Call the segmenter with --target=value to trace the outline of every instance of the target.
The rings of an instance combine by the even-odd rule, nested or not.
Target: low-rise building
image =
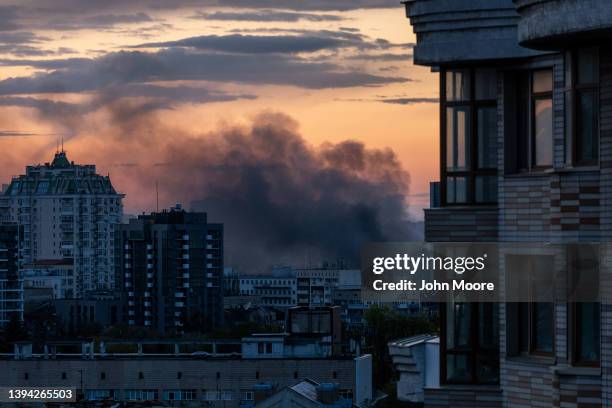
[[[320,306],[328,306],[333,304],[332,297],[334,289],[341,285],[353,285],[361,281],[361,270],[345,269],[329,267],[323,267],[321,268],[312,268],[296,269],[297,287],[297,304],[301,306],[309,306],[313,307]]]
[[[188,404],[194,406],[234,408],[252,407],[288,387],[293,387],[301,383],[303,378],[315,379],[312,383],[333,384],[333,396],[345,403],[365,406],[372,398],[372,359],[370,355],[348,355],[330,354],[314,356],[281,355],[265,358],[247,353],[240,354],[240,341],[210,339],[198,340],[156,340],[63,341],[43,344],[19,343],[14,344],[14,353],[0,355],[0,361],[4,369],[0,371],[0,384],[6,387],[59,388],[72,389],[79,399],[90,401],[102,400],[131,403],[137,401],[170,405]],[[309,315],[305,310],[297,309],[294,327],[300,331],[315,331],[330,319],[322,318],[321,310]],[[319,333],[301,333],[303,344],[309,343],[316,347],[319,340]],[[304,321],[312,322],[305,328]],[[301,335],[291,333],[296,339]],[[249,349],[243,343],[242,350]]]
[[[266,307],[289,308],[297,305],[297,283],[294,271],[290,268],[274,268],[271,275],[244,275],[239,278],[239,293],[243,296],[256,296],[260,298],[260,305]]]
[[[53,299],[51,303],[60,322],[67,331],[73,332],[86,325],[95,325],[101,328],[104,328],[124,323],[126,322],[124,303],[119,297],[109,293],[105,294],[101,293],[99,294],[90,294],[87,298],[75,299]]]

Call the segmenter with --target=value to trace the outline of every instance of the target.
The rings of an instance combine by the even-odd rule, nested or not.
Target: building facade
[[[18,263],[18,227],[14,224],[10,224],[0,223],[0,326],[4,326],[13,319],[23,320],[24,304],[23,280],[19,272]]]
[[[476,242],[549,243],[608,242],[612,233],[612,147],[612,4],[605,0],[452,0],[408,0],[405,6],[418,40],[414,50],[414,63],[432,67],[440,76],[440,181],[432,184],[432,207],[425,210],[425,237],[430,242]],[[439,342],[439,382],[429,380],[421,396],[426,406],[466,406],[543,407],[612,406],[612,353],[611,336],[612,308],[604,302],[548,302],[469,304],[450,301],[441,307],[441,338]],[[538,277],[556,268],[556,264],[535,256],[529,267],[531,276]],[[499,268],[502,282],[512,273],[511,254],[501,252]],[[540,291],[536,278],[525,290]],[[601,261],[609,260],[609,253],[602,252]],[[603,274],[592,285],[605,282]],[[406,371],[417,365],[405,364]]]
[[[356,270],[327,267],[321,268],[304,268],[296,269],[297,285],[297,304],[301,306],[310,306],[312,307],[332,305],[332,297],[334,289],[341,285],[349,285],[356,282],[360,284],[361,274],[361,270]]]
[[[76,282],[72,260],[41,260],[28,264],[22,265],[21,272],[24,282],[24,289],[49,288],[52,290],[52,299],[71,299],[75,298],[76,291]]]
[[[178,206],[167,211],[140,216],[122,227],[117,237],[117,279],[127,303],[127,317],[129,325],[150,327],[161,333],[170,332],[183,332],[188,325],[193,330],[210,330],[220,325],[223,319],[223,225],[208,223],[206,213],[186,212]]]
[[[88,401],[102,400],[132,402],[147,401],[151,404],[178,405],[191,402],[196,406],[221,407],[228,408],[251,407],[255,405],[258,392],[263,388],[268,391],[262,395],[261,401],[288,386],[292,386],[300,382],[302,378],[315,378],[320,382],[337,384],[343,395],[348,398],[371,399],[371,387],[369,398],[362,390],[371,379],[371,357],[318,359],[279,359],[271,360],[243,359],[239,357],[197,359],[170,356],[166,357],[136,357],[83,359],[79,357],[64,357],[55,359],[41,360],[42,359],[2,360],[4,368],[0,374],[0,380],[5,387],[71,388],[81,397]]]
[[[295,272],[290,268],[274,268],[271,275],[244,275],[239,277],[239,294],[242,296],[257,296],[259,300],[258,305],[266,307],[287,308],[297,306],[297,281]]]
[[[112,185],[109,177],[97,174],[95,165],[79,165],[69,161],[65,151],[56,152],[53,162],[42,165],[27,166],[25,174],[13,178],[0,197],[0,207],[4,218],[19,225],[20,248],[19,252],[21,265],[30,264],[39,260],[72,260],[74,265],[75,287],[74,297],[81,297],[87,291],[114,289],[114,237],[115,231],[122,218],[122,195],[117,192]]]

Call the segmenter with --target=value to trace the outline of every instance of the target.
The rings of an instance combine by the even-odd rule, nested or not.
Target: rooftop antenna
[[[61,140],[61,152],[64,153],[64,136],[62,133]]]
[[[60,136],[58,135],[57,134],[56,141],[56,154],[60,153],[59,152],[60,138],[59,140]]]

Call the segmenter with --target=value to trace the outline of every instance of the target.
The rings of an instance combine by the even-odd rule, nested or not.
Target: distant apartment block
[[[0,197],[0,209],[4,218],[19,225],[20,246],[19,251],[21,265],[31,264],[40,260],[72,260],[74,266],[75,288],[74,297],[80,297],[88,291],[113,289],[114,285],[114,237],[115,231],[122,218],[122,195],[117,192],[112,185],[109,177],[97,174],[95,165],[79,165],[69,161],[65,151],[56,152],[53,162],[42,165],[27,166],[25,174],[13,178]]]
[[[179,207],[139,217],[122,226],[117,238],[117,280],[120,284],[126,304],[128,324],[149,327],[160,332],[183,332],[187,326],[202,331],[213,329],[222,323],[223,315],[223,225],[208,223],[206,213],[187,212]]]
[[[432,67],[440,78],[440,181],[432,184],[432,207],[425,210],[425,237],[430,242],[502,242],[523,243],[521,255],[529,254],[529,242],[565,243],[608,242],[612,236],[611,206],[612,198],[612,4],[607,0],[452,0],[410,0],[404,3],[418,40],[414,50],[414,63]],[[401,375],[397,397],[435,407],[468,406],[477,407],[612,407],[612,350],[610,346],[612,314],[611,305],[595,302],[464,303],[452,299],[441,306],[441,338],[400,341],[390,347]],[[558,267],[553,258],[534,254],[528,266],[532,280],[522,290],[533,294],[546,288],[538,278]],[[501,280],[511,279],[515,270],[513,254],[501,252],[499,267]],[[604,281],[602,275],[592,280],[592,286]],[[439,376],[430,376],[432,363]],[[601,260],[609,260],[609,253],[603,253]],[[570,262],[580,262],[580,254]]]
[[[239,294],[242,296],[257,296],[259,300],[258,305],[266,307],[287,308],[292,307],[297,305],[297,283],[295,271],[290,268],[273,268],[272,275],[244,275],[239,277]]]
[[[360,285],[361,279],[361,274],[360,270],[345,269],[328,267],[322,268],[308,268],[296,269],[297,287],[297,304],[301,306],[311,306],[311,307],[332,305],[332,297],[334,289],[339,286],[344,286],[355,283]]]
[[[23,278],[25,290],[46,288],[51,289],[51,295],[52,299],[58,299],[75,298],[76,291],[76,279],[74,275],[74,268],[72,260],[42,260],[27,264],[22,265],[21,274]]]
[[[23,285],[23,281],[20,275],[18,265],[18,229],[16,225],[10,224],[0,223],[0,326],[4,326],[13,319],[19,320],[23,320],[24,304]]]

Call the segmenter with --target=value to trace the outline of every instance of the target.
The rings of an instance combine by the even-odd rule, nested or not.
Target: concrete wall
[[[609,0],[514,0],[521,18],[518,25],[518,38],[520,43],[527,46],[547,49],[562,48],[572,42],[587,38],[607,37],[612,29],[612,11]]]
[[[535,51],[520,47],[517,42],[517,29],[518,15],[511,0],[411,0],[406,3],[406,10],[417,37],[417,44],[414,50],[414,60],[417,64],[434,65],[472,61],[507,59],[536,55]]]

